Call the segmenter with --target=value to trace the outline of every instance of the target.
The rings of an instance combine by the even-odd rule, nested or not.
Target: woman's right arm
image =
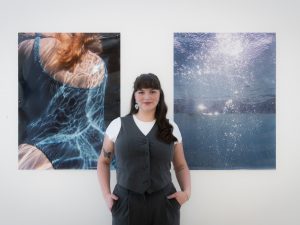
[[[103,196],[110,211],[113,205],[115,199],[116,201],[118,198],[117,196],[111,193],[110,184],[110,163],[111,163],[114,151],[114,145],[113,140],[112,142],[106,134],[105,136],[100,156],[98,160],[97,171],[98,177],[100,184]]]

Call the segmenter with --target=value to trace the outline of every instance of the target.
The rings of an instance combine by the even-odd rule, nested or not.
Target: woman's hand
[[[182,205],[187,201],[188,201],[189,197],[187,193],[183,191],[180,191],[176,192],[166,197],[169,199],[175,198],[178,202],[181,206]]]
[[[112,209],[114,203],[114,199],[116,202],[118,199],[118,197],[112,193],[107,193],[105,196],[105,200],[108,207],[111,212],[111,208]]]

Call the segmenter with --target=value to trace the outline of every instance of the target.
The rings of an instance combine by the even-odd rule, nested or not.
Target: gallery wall
[[[299,89],[300,77],[299,61],[300,43],[299,14],[300,2],[296,0],[284,1],[257,0],[247,1],[232,0],[228,1],[212,0],[208,1],[136,1],[99,0],[73,1],[40,1],[34,0],[20,1],[13,0],[0,2],[1,46],[0,56],[1,68],[0,84],[1,112],[1,139],[2,145],[0,153],[0,207],[1,211],[0,225],[48,225],[111,224],[110,214],[102,198],[95,170],[18,171],[17,167],[18,120],[17,59],[17,32],[121,32],[121,115],[125,115],[128,111],[133,82],[136,76],[144,72],[151,72],[159,75],[169,108],[168,116],[173,119],[173,32],[276,32],[276,170],[191,170],[192,182],[192,195],[190,201],[183,206],[181,212],[181,225],[296,225],[300,219],[300,154],[299,133],[297,129],[300,125]],[[112,173],[111,186],[116,183],[114,171]]]

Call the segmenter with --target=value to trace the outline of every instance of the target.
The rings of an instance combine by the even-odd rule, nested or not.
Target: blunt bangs
[[[157,76],[153,74],[149,73],[150,74],[143,74],[137,77],[134,84],[134,91],[136,91],[142,89],[149,89],[147,88],[161,90],[161,88],[159,80]]]

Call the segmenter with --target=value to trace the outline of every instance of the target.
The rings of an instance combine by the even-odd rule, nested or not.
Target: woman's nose
[[[148,98],[149,100],[151,96],[149,95],[151,94],[145,94],[144,98],[147,100]]]

